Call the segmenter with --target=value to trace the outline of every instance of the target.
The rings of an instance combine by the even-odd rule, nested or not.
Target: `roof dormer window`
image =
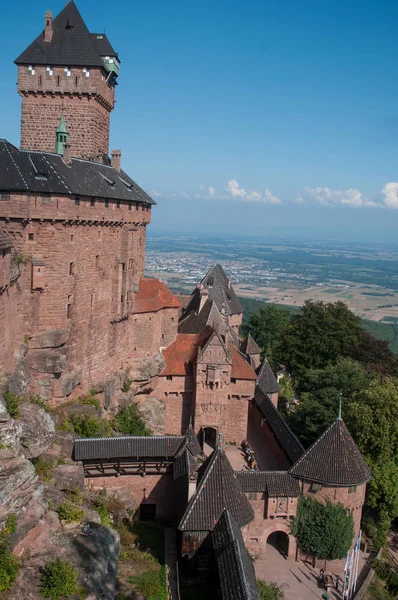
[[[35,71],[34,66],[30,65],[29,64],[28,71],[30,75],[35,75]]]
[[[90,70],[87,68],[83,68],[83,76],[88,78],[89,76],[90,78]]]
[[[65,74],[67,77],[71,76],[72,72],[71,74],[71,69],[67,67],[65,67],[64,70]]]

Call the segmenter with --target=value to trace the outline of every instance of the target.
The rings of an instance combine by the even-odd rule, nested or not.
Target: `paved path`
[[[169,600],[179,600],[177,577],[176,560],[177,562],[176,551],[176,532],[174,528],[165,528],[165,562],[168,582]]]

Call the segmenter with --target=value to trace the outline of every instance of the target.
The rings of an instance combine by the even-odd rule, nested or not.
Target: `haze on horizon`
[[[205,0],[198,5],[181,2],[121,3],[115,11],[103,0],[76,0],[78,6],[91,31],[102,31],[106,13],[106,30],[122,60],[116,107],[112,117],[111,147],[122,148],[122,167],[159,202],[153,213],[153,230],[211,233],[308,236],[359,241],[395,242],[398,222],[398,113],[397,109],[398,3],[372,0],[328,3],[288,0],[277,3],[254,1],[244,4]],[[20,105],[15,90],[16,70],[13,60],[43,27],[44,12],[49,8],[56,14],[64,7],[61,1],[40,0],[34,4],[24,1],[0,6],[1,22],[10,24],[3,30],[3,104],[0,118],[1,136],[18,146]]]

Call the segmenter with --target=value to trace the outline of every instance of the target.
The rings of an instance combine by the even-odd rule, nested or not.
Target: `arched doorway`
[[[201,435],[202,445],[203,451],[208,457],[216,447],[218,438],[217,429],[213,427],[203,427],[201,431]]]
[[[286,558],[288,557],[289,549],[289,538],[288,534],[283,531],[275,531],[269,535],[267,539],[267,543],[275,548]]]

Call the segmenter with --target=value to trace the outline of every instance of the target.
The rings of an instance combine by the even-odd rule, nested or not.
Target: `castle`
[[[128,491],[140,505],[142,518],[160,518],[177,523],[183,556],[205,563],[211,552],[216,558],[221,591],[237,574],[227,569],[226,555],[232,551],[242,570],[239,584],[246,580],[246,590],[225,598],[256,598],[252,570],[245,547],[261,558],[271,535],[288,560],[301,556],[290,528],[300,493],[342,502],[352,510],[357,538],[369,471],[340,416],[306,453],[277,410],[278,384],[267,360],[260,362],[260,349],[252,338],[242,339],[239,334],[243,311],[232,285],[220,265],[213,266],[183,305],[161,280],[144,277],[145,236],[155,202],[121,168],[121,150],[109,151],[110,114],[115,103],[115,88],[119,74],[119,58],[105,34],[90,33],[73,1],[54,19],[48,10],[42,34],[15,60],[18,68],[18,91],[22,99],[21,150],[0,139],[0,368],[11,388],[22,394],[39,395],[53,405],[75,398],[93,388],[106,395],[108,408],[130,372],[143,371],[141,391],[155,396],[164,408],[164,432],[148,438],[119,438],[75,441],[74,458],[83,462],[86,476],[94,486]],[[244,439],[249,439],[256,453],[258,471],[236,470],[231,458]]]

